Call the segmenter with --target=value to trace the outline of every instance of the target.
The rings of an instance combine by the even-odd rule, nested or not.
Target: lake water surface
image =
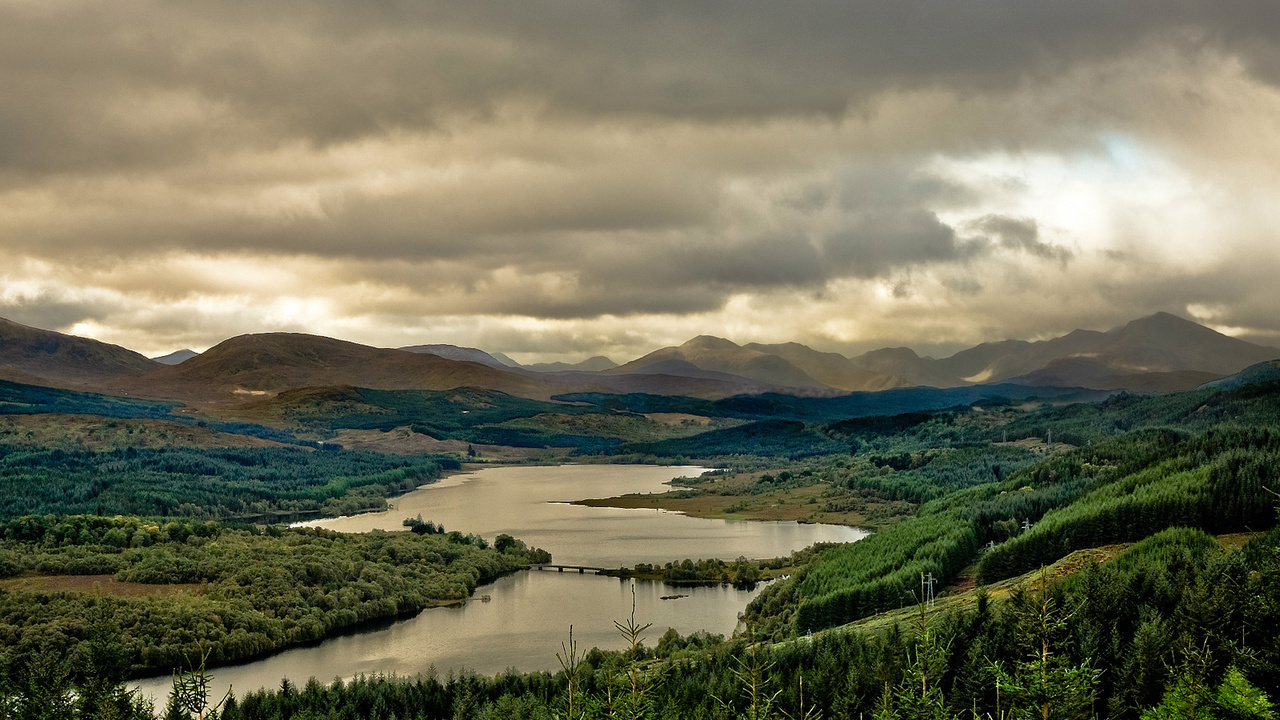
[[[700,630],[729,635],[734,630],[738,614],[756,593],[723,586],[686,588],[566,572],[530,571],[508,576],[478,590],[472,600],[461,607],[428,609],[414,616],[296,648],[262,660],[213,670],[219,694],[230,684],[239,696],[252,689],[277,686],[284,677],[300,685],[313,676],[323,681],[379,673],[413,675],[433,667],[442,675],[466,669],[484,674],[559,669],[555,657],[572,624],[580,647],[620,648],[623,644],[612,623],[630,614],[634,586],[637,622],[654,624],[645,638],[651,647],[669,627],[685,634]],[[489,538],[505,532],[552,553],[555,563],[609,567],[715,557],[726,559],[779,557],[817,542],[850,542],[865,536],[866,532],[849,527],[775,522],[732,522],[694,518],[663,511],[572,506],[568,501],[638,492],[664,492],[671,477],[700,474],[704,469],[625,465],[496,467],[455,475],[396,499],[392,511],[305,523],[346,532],[363,532],[375,529],[403,530],[403,519],[419,515],[451,529]],[[168,676],[138,682],[139,688],[162,704],[170,683]],[[660,597],[678,594],[689,596],[669,601]]]

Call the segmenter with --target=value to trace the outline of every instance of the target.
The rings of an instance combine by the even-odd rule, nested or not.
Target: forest
[[[94,514],[272,521],[282,518],[344,514],[385,508],[385,498],[406,492],[439,477],[446,470],[459,468],[459,460],[445,456],[410,457],[358,452],[320,452],[299,448],[131,448],[102,452],[38,448],[0,445],[0,518],[32,514]]]
[[[608,652],[566,645],[562,672],[478,676],[358,677],[349,681],[290,683],[238,697],[211,698],[186,676],[185,691],[170,698],[164,717],[283,720],[461,720],[581,718],[960,718],[1107,718],[1141,720],[1176,718],[1276,718],[1274,699],[1280,687],[1280,531],[1260,535],[1240,550],[1224,550],[1212,536],[1194,529],[1170,529],[1152,535],[1103,564],[1093,564],[1063,578],[1035,580],[999,600],[980,592],[972,607],[931,613],[923,605],[911,620],[876,633],[842,628],[770,644],[748,633],[734,638],[667,633],[655,640],[639,632],[629,650]],[[46,658],[33,667],[28,683],[45,682],[39,697],[25,696],[25,713],[38,701],[44,714],[14,717],[99,717],[86,708],[92,700],[122,718],[143,718],[148,712],[108,679],[56,667]],[[84,657],[109,656],[109,632],[99,625]],[[11,678],[0,692],[10,704],[25,684]],[[619,623],[624,633],[637,627]]]
[[[462,602],[480,584],[534,562],[549,562],[550,556],[509,537],[496,548],[479,537],[458,532],[345,534],[317,529],[249,526],[229,527],[214,521],[172,520],[159,524],[128,517],[66,516],[28,516],[0,522],[0,576],[108,580],[133,586],[140,595],[57,592],[74,587],[58,582],[46,585],[0,580],[0,671],[21,678],[32,659],[43,655],[74,656],[99,622],[119,629],[118,649],[130,672],[165,671],[182,666],[199,647],[213,664],[248,659],[368,621],[410,613],[435,605]]]
[[[876,416],[830,416],[831,401],[596,398],[576,413],[703,409],[733,422],[683,437],[615,444],[614,461],[694,455],[751,479],[731,492],[753,494],[822,486],[817,507],[879,509],[877,532],[855,544],[815,547],[784,561],[706,558],[630,568],[629,575],[681,582],[752,582],[780,574],[746,609],[746,631],[733,636],[645,637],[643,618],[618,622],[632,649],[619,653],[564,646],[560,673],[312,681],[225,700],[201,696],[199,660],[211,669],[374,619],[464,599],[479,583],[532,562],[546,562],[546,555],[504,534],[491,543],[419,518],[407,523],[412,532],[348,535],[244,522],[382,506],[385,497],[429,481],[459,462],[450,456],[402,456],[295,448],[155,448],[95,451],[8,446],[0,459],[0,684],[0,717],[144,717],[149,710],[124,690],[123,679],[146,668],[180,669],[167,717],[274,718],[819,718],[1275,718],[1270,699],[1280,697],[1280,531],[1276,531],[1280,458],[1280,383],[1219,387],[1165,396],[1118,395],[1097,403],[1022,405],[1002,400]],[[494,399],[457,395],[454,421],[444,412],[430,433],[480,433],[513,421],[536,423],[542,408],[495,404],[488,424],[461,418],[468,403]],[[49,579],[88,577],[151,589],[137,596],[102,596],[38,584]],[[918,602],[922,574],[974,601],[932,612]],[[1036,574],[1073,552],[1105,546],[1122,550],[1053,577]],[[1241,548],[1224,546],[1214,537],[1230,533],[1253,539]],[[680,492],[710,492],[692,480]],[[383,405],[405,400],[367,395]]]

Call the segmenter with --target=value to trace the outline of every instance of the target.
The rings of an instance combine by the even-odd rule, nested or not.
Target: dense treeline
[[[1020,446],[996,447],[923,448],[912,451],[867,453],[862,464],[854,462],[842,465],[830,475],[832,482],[839,487],[862,492],[879,499],[904,501],[916,504],[922,504],[959,490],[996,481],[1034,462],[1039,456]]]
[[[750,420],[783,419],[815,424],[836,423],[857,417],[890,416],[991,403],[1024,402],[1035,399],[1046,400],[1080,394],[1078,389],[1000,384],[939,389],[926,387],[903,388],[869,392],[855,392],[837,396],[813,398],[769,393],[758,395],[739,395],[713,401],[677,396],[661,396],[638,393],[621,395],[589,392],[562,394],[553,399],[573,403],[584,403],[611,410],[638,413],[685,413],[714,417],[730,417]]]
[[[641,395],[614,396],[585,393],[570,395],[563,398],[593,404],[606,410],[638,412],[685,412],[707,416],[753,420],[751,425],[654,443],[630,443],[617,451],[658,456],[711,457],[752,454],[794,459],[846,453],[873,456],[895,469],[911,469],[911,454],[930,448],[976,447],[992,452],[992,444],[1029,439],[1050,440],[1080,446],[1102,442],[1136,430],[1170,428],[1199,433],[1227,424],[1255,427],[1280,427],[1280,381],[1152,396],[1121,393],[1100,402],[1047,406],[1031,412],[1006,407],[1009,399],[1026,397],[1027,389],[1009,393],[1007,398],[992,398],[992,389],[979,393],[966,387],[947,391],[914,389],[867,394],[876,397],[800,398],[768,395],[709,401]],[[981,404],[976,411],[969,403]]]
[[[780,456],[794,460],[807,457],[841,452],[844,447],[822,434],[820,430],[798,421],[778,419],[771,419],[731,428],[720,429],[685,438],[676,438],[652,443],[631,443],[623,446],[624,451],[663,457],[711,457],[741,454],[761,456]]]
[[[225,704],[220,720],[460,720],[580,718],[906,718],[1102,718],[1106,720],[1161,720],[1165,718],[1276,718],[1273,698],[1280,697],[1280,536],[1274,532],[1231,554],[1201,531],[1178,529],[1159,533],[1106,563],[1038,589],[1022,590],[997,603],[980,596],[974,607],[939,614],[878,633],[835,631],[771,646],[740,638],[725,644],[701,635],[685,639],[668,632],[652,648],[639,644],[622,653],[566,651],[565,672],[479,677],[357,678],[348,682],[284,684],[277,690],[253,692]]]
[[[732,584],[738,587],[753,588],[760,580],[772,579],[791,572],[796,568],[810,563],[820,554],[836,548],[838,544],[821,543],[793,552],[791,556],[757,560],[750,560],[741,556],[732,561],[709,559],[673,561],[662,563],[640,563],[631,568],[622,568],[601,573],[607,576],[659,581],[676,586],[685,585]]]
[[[384,429],[414,425],[423,432],[439,437],[450,437],[473,428],[546,413],[575,414],[596,411],[592,408],[520,398],[499,391],[476,388],[460,388],[444,391],[420,390],[380,390],[350,387],[324,387],[285,391],[272,400],[270,404],[284,414],[285,419],[316,429]]]
[[[438,477],[444,470],[458,468],[458,461],[445,457],[407,457],[358,452],[317,452],[296,448],[164,449],[129,449],[104,452],[51,450],[0,445],[0,517],[50,513],[91,513],[219,518],[246,518],[300,514],[339,514],[385,507],[384,497],[405,492]]]
[[[1280,431],[1227,426],[1190,438],[1165,429],[1139,432],[1051,456],[1009,474],[1004,480],[965,487],[962,481],[943,487],[944,474],[931,481],[920,475],[921,488],[936,488],[946,494],[921,506],[918,513],[860,542],[823,554],[811,567],[769,588],[752,602],[747,614],[760,633],[772,637],[835,625],[915,602],[919,592],[921,574],[931,574],[941,582],[949,582],[989,544],[979,568],[980,579],[988,582],[1014,576],[1061,558],[1073,550],[1111,543],[1135,541],[1168,527],[1189,526],[1220,532],[1267,529],[1275,522],[1273,489],[1280,485]],[[846,483],[867,484],[874,476],[854,474]],[[964,466],[965,449],[947,451],[957,456],[956,465]],[[920,473],[935,463],[930,462],[909,471]]]
[[[156,523],[136,518],[84,516],[32,516],[0,522],[0,573],[29,576],[0,590],[0,671],[18,677],[41,655],[72,656],[91,635],[95,620],[103,618],[120,630],[118,645],[131,669],[168,671],[204,650],[213,664],[247,659],[367,621],[418,611],[429,606],[465,600],[478,584],[533,562],[549,562],[550,556],[509,537],[501,548],[490,547],[483,539],[454,532],[440,534],[394,533],[343,534],[316,529],[256,528],[229,529],[217,523],[180,520]],[[63,584],[40,585],[41,576],[89,575],[152,587],[140,597],[105,593],[59,591]]]
[[[935,514],[900,523],[858,542],[824,553],[805,575],[794,580],[800,600],[791,627],[801,633],[830,626],[905,605],[920,594],[922,574],[937,578],[950,578],[970,562],[979,546],[971,523],[957,522],[950,514]],[[754,601],[750,612],[786,622],[786,612],[774,612],[775,593],[767,593]]]
[[[0,380],[0,414],[36,414],[47,413],[70,414],[87,414],[120,418],[170,418],[172,410],[180,403],[168,401],[156,401],[117,397],[59,389]]]
[[[1079,403],[1011,416],[1008,423],[988,430],[983,436],[987,440],[1044,438],[1051,429],[1056,439],[1075,445],[1082,445],[1136,430],[1148,428],[1175,428],[1198,433],[1226,424],[1254,427],[1280,427],[1280,382],[1263,382],[1230,387],[1208,388],[1164,395],[1151,396],[1121,393],[1099,403]]]
[[[981,577],[990,581],[1012,576],[1052,561],[1076,549],[1136,540],[1167,527],[1181,525],[1221,532],[1268,528],[1274,521],[1274,497],[1268,490],[1280,487],[1280,433],[1265,429],[1223,428],[1182,442],[1170,443],[1146,466],[1134,472],[1096,473],[1101,455],[1084,448],[1050,462],[1063,469],[1041,478],[1031,473],[1032,490],[1074,485],[1089,490],[1079,500],[1045,513],[1032,529],[994,548],[982,560]],[[1126,460],[1132,463],[1137,451]]]

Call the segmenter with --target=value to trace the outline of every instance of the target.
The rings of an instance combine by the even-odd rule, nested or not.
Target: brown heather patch
[[[117,581],[112,575],[56,575],[52,576],[27,576],[0,580],[0,588],[9,591],[26,591],[48,593],[77,593],[119,597],[154,597],[199,596],[208,593],[208,586],[204,584],[147,584]]]

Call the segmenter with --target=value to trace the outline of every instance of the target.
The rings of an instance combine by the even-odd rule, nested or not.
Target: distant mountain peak
[[[1119,332],[1128,329],[1153,329],[1203,331],[1222,334],[1192,320],[1167,312],[1161,311],[1154,314],[1133,320],[1118,328]]]
[[[709,335],[699,335],[679,346],[684,349],[712,351],[728,351],[740,349],[741,346],[727,339]]]
[[[866,353],[861,357],[892,358],[908,359],[912,360],[921,359],[919,355],[911,348],[901,346],[899,347],[887,347],[875,350]]]

